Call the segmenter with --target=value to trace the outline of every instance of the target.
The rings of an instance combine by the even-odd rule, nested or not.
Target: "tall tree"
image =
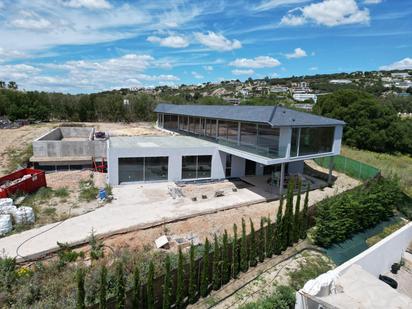
[[[204,249],[202,263],[201,279],[200,288],[200,293],[202,297],[206,297],[208,295],[209,291],[209,260],[210,244],[208,239],[206,238],[204,246]]]
[[[240,271],[239,252],[239,248],[237,232],[237,225],[235,224],[233,224],[233,231],[232,250],[232,276],[235,280],[237,278]]]
[[[139,308],[140,296],[140,291],[141,287],[140,280],[140,276],[139,267],[136,265],[133,272],[133,280],[132,299],[132,307],[133,309],[137,309]]]
[[[213,269],[212,273],[213,277],[213,288],[214,290],[218,290],[221,286],[221,250],[220,248],[218,239],[216,233],[214,236],[214,242],[213,263]]]
[[[248,243],[246,233],[246,226],[244,218],[242,218],[242,231],[240,249],[240,268],[242,272],[246,272],[247,271],[249,267],[248,248]]]
[[[260,224],[260,228],[258,234],[259,237],[257,238],[259,239],[258,244],[258,250],[259,262],[261,263],[264,261],[265,257],[265,247],[266,249],[265,240],[265,232],[264,217],[261,217]]]
[[[308,208],[309,198],[310,184],[308,181],[305,197],[304,202],[304,206],[302,211],[301,220],[300,238],[303,239],[305,239],[307,235],[307,231],[309,227],[309,219]]]
[[[196,276],[195,255],[195,248],[193,244],[192,243],[190,247],[189,266],[189,287],[188,292],[189,302],[190,304],[194,304],[196,302],[197,298],[197,286],[195,276]]]
[[[300,177],[298,180],[298,189],[295,207],[294,215],[293,234],[293,241],[294,243],[298,242],[300,234],[301,216],[300,206],[301,198],[302,181]]]
[[[76,309],[84,309],[86,308],[85,303],[85,273],[84,269],[80,268],[78,268],[76,273],[77,289],[77,294]]]
[[[154,289],[154,265],[153,261],[150,261],[148,274],[147,277],[147,308],[149,309],[153,309],[155,308]]]
[[[177,277],[176,290],[176,300],[175,307],[178,309],[184,308],[184,259],[182,251],[180,247],[179,246],[178,259]]]
[[[107,307],[107,269],[105,265],[103,265],[100,270],[100,277],[99,296],[99,309],[106,309]]]
[[[284,235],[282,234],[284,233],[283,228],[283,206],[284,200],[282,196],[279,203],[278,213],[277,211],[275,228],[274,243],[274,253],[275,255],[279,255],[285,247]]]
[[[250,250],[249,255],[249,265],[253,267],[255,267],[257,264],[257,249],[256,236],[253,222],[250,218],[250,232],[249,239],[250,247],[249,245]]]
[[[275,235],[274,234],[273,226],[271,222],[270,216],[268,216],[267,219],[267,225],[265,231],[265,246],[266,256],[267,258],[271,258],[273,254],[274,244],[273,246],[274,239],[273,239]]]
[[[115,293],[116,301],[115,308],[118,309],[124,309],[125,307],[125,282],[123,264],[122,262],[118,262],[116,266],[116,272]]]
[[[226,284],[230,279],[230,269],[229,252],[228,235],[227,230],[224,230],[223,238],[222,243],[222,266],[221,270],[222,276],[222,284]]]
[[[167,309],[171,308],[172,287],[171,274],[171,270],[170,259],[169,255],[166,255],[165,264],[165,271],[163,287],[163,309]]]
[[[289,181],[288,189],[287,194],[286,207],[284,219],[284,226],[285,240],[286,246],[291,246],[293,243],[293,193],[295,185],[293,176],[291,177]]]

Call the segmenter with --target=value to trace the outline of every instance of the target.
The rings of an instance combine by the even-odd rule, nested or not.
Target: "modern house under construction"
[[[172,132],[171,136],[110,137],[107,146],[108,170],[108,180],[111,186],[129,182],[160,181],[186,181],[227,178],[254,175],[276,175],[279,188],[283,188],[285,175],[303,173],[304,160],[328,156],[334,156],[340,154],[342,133],[344,122],[277,106],[235,106],[159,104],[155,110],[157,114],[157,127]]]

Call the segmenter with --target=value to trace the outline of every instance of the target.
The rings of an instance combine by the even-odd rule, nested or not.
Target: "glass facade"
[[[316,127],[310,128],[292,128],[291,151],[291,157],[311,155],[315,154],[332,152],[333,148],[334,134],[335,127]]]
[[[149,181],[168,180],[168,157],[142,157],[140,158],[119,158],[119,183],[126,182]]]
[[[251,123],[187,116],[176,116],[164,114],[164,127],[167,129],[185,131],[218,143],[222,145],[239,149],[244,151],[271,158],[281,158],[285,157],[286,151],[286,145],[279,145],[280,137],[280,128],[272,128],[270,125],[261,123]],[[332,151],[334,136],[334,127],[308,127],[304,128],[292,128],[291,147],[290,157],[311,155],[321,153],[327,153]]]
[[[212,156],[208,155],[204,156],[182,156],[182,179],[190,179],[207,178],[211,178],[211,166]]]

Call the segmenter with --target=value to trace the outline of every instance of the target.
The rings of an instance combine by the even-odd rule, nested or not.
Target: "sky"
[[[412,69],[412,0],[192,0],[128,0],[0,0],[0,80],[7,81],[14,80],[22,89],[75,93],[88,93],[127,87],[154,87],[160,85],[196,84],[223,80],[271,77],[288,77],[294,75],[311,75],[324,73],[400,69]]]

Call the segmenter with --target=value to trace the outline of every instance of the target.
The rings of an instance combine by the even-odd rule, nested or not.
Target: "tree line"
[[[218,290],[232,279],[237,279],[241,273],[247,272],[249,268],[253,267],[274,255],[278,255],[301,239],[305,239],[309,224],[308,206],[309,196],[309,186],[307,187],[302,211],[300,207],[301,203],[302,183],[299,178],[297,184],[292,180],[289,184],[286,199],[285,209],[283,209],[284,200],[282,197],[274,224],[269,217],[262,217],[260,221],[260,228],[256,231],[252,219],[249,220],[249,234],[247,234],[246,221],[242,217],[241,230],[239,235],[237,225],[233,224],[233,236],[230,240],[226,229],[221,239],[215,235],[212,243],[206,238],[200,259],[195,260],[195,246],[191,245],[188,257],[184,255],[180,249],[177,257],[177,269],[171,270],[171,255],[166,255],[164,263],[163,275],[155,279],[155,264],[150,261],[145,280],[142,280],[141,271],[137,266],[133,270],[131,287],[128,292],[124,264],[120,261],[116,263],[114,283],[110,281],[113,289],[112,297],[108,297],[109,284],[106,266],[102,266],[98,280],[98,298],[96,306],[102,309],[112,305],[116,308],[165,308],[185,308],[190,304],[194,304],[201,298],[207,297],[212,290]],[[86,308],[87,291],[85,286],[87,271],[83,268],[79,268],[76,275],[77,287],[77,308]],[[160,292],[155,284],[160,278],[161,282]],[[294,204],[294,191],[297,186],[297,192],[296,199]]]
[[[377,152],[400,153],[412,154],[412,118],[403,119],[399,117],[394,104],[391,100],[386,104],[367,92],[352,90],[340,90],[331,94],[319,97],[318,101],[314,107],[314,112],[321,115],[342,120],[346,122],[343,138],[344,143],[350,146]]]

